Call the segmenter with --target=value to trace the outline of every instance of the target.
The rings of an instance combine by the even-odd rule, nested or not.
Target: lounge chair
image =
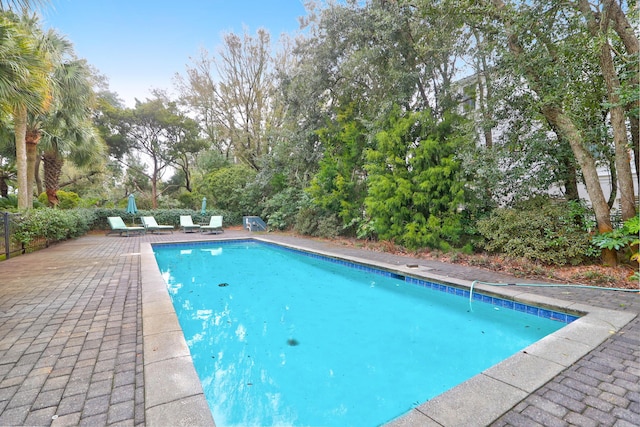
[[[137,232],[139,235],[145,232],[145,227],[132,226],[130,227],[125,224],[121,217],[117,217],[108,217],[108,221],[111,228],[111,231],[108,232],[107,235],[113,233],[119,233],[121,237],[124,232],[128,238],[130,232]]]
[[[211,233],[223,233],[224,231],[222,228],[223,221],[223,217],[221,216],[211,216],[209,224],[201,226],[200,228],[202,232],[207,231]]]
[[[180,218],[180,227],[182,228],[183,232],[192,232],[196,230],[200,229],[200,225],[198,225],[194,224],[191,215],[181,215]]]
[[[171,225],[159,225],[153,216],[142,216],[141,221],[143,225],[147,232],[151,232],[152,233],[156,232],[160,232],[164,230],[170,231],[172,233],[175,227]]]

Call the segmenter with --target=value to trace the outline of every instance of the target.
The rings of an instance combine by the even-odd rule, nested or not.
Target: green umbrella
[[[128,203],[126,212],[130,214],[136,214],[138,211],[136,204],[134,195],[130,194],[128,198]],[[133,221],[133,222],[135,226],[135,217]]]
[[[203,217],[206,216],[206,206],[207,202],[206,197],[203,197],[202,201],[201,214]]]

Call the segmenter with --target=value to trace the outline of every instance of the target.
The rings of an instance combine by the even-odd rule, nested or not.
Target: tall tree
[[[260,164],[259,158],[269,152],[271,146],[270,131],[279,128],[282,123],[282,113],[274,99],[274,61],[270,35],[265,29],[259,29],[253,37],[245,30],[242,36],[230,32],[224,35],[224,42],[216,57],[210,57],[206,51],[202,51],[200,57],[194,60],[192,66],[188,67],[186,77],[178,76],[177,82],[183,104],[198,115],[203,130],[215,148],[225,155],[236,159],[257,170]]]
[[[156,93],[156,98],[143,102],[137,101],[135,108],[122,110],[116,109],[106,111],[112,120],[111,133],[107,139],[107,143],[118,143],[111,146],[111,152],[119,161],[128,166],[136,166],[126,161],[126,154],[131,154],[144,157],[144,159],[135,159],[138,165],[143,164],[142,160],[151,166],[151,172],[139,167],[137,172],[142,174],[150,180],[152,188],[151,193],[152,207],[157,209],[158,197],[160,193],[159,185],[164,174],[170,166],[181,165],[181,156],[199,151],[201,147],[198,143],[198,129],[196,123],[178,110],[175,103]]]
[[[58,58],[53,64],[51,79],[51,98],[49,107],[45,114],[31,114],[27,143],[35,149],[34,141],[42,141],[46,191],[49,203],[53,206],[58,205],[57,191],[64,158],[68,156],[75,164],[80,166],[92,162],[100,162],[104,154],[104,145],[100,140],[92,122],[93,107],[95,106],[95,96],[93,90],[93,74],[86,61],[76,59],[71,44],[51,33],[48,37],[54,40],[50,44],[52,50],[57,51],[53,57]]]
[[[345,231],[352,232],[364,219],[367,178],[365,151],[372,146],[376,135],[390,124],[385,120],[398,105],[404,111],[426,111],[438,121],[453,107],[452,79],[456,71],[466,37],[461,20],[446,20],[442,2],[418,2],[387,0],[364,2],[350,0],[345,2],[330,2],[312,10],[307,30],[310,36],[299,43],[296,50],[300,60],[286,83],[290,112],[300,114],[295,118],[301,126],[316,127],[316,149],[322,153],[318,171],[309,188],[313,203],[327,215],[340,216]]]
[[[620,97],[621,81],[613,59],[614,50],[610,42],[611,28],[618,28],[617,35],[626,40],[625,47],[632,50],[625,55],[629,57],[638,56],[638,39],[633,32],[626,29],[631,27],[628,22],[621,25],[617,22],[626,20],[624,13],[615,0],[605,0],[597,2],[593,7],[588,0],[579,0],[578,7],[584,17],[588,31],[598,48],[600,69],[604,80],[609,108],[608,109],[613,136],[616,172],[620,190],[622,219],[626,220],[635,217],[636,213],[634,187],[630,165],[629,149],[627,136],[629,132],[626,125],[625,104]],[[638,83],[637,75],[634,82]]]
[[[18,208],[28,208],[32,206],[32,193],[28,192],[29,182],[27,172],[27,152],[26,148],[27,116],[27,111],[41,111],[45,109],[48,92],[48,76],[50,68],[50,64],[43,56],[39,49],[39,41],[32,31],[33,27],[31,18],[26,17],[22,19],[10,12],[2,12],[0,16],[0,104],[5,112],[10,111],[14,121],[14,129],[16,144],[16,158],[18,194]]]
[[[319,137],[323,147],[323,156],[319,163],[319,170],[313,178],[307,191],[312,196],[314,204],[320,207],[326,216],[336,215],[341,219],[343,227],[348,233],[355,234],[354,226],[358,225],[361,219],[366,191],[366,172],[364,168],[364,153],[368,146],[367,130],[357,118],[360,113],[356,104],[342,106],[338,112],[336,120],[318,131]]]
[[[366,205],[373,227],[381,238],[396,241],[411,248],[428,247],[448,249],[450,244],[456,244],[462,232],[461,216],[457,209],[464,203],[464,181],[462,177],[460,163],[455,157],[463,140],[455,129],[455,123],[460,119],[449,115],[439,122],[433,119],[428,112],[403,112],[396,108],[388,118],[388,126],[377,134],[375,146],[367,151],[368,191]]]
[[[210,143],[210,147],[229,159],[232,155],[231,146],[224,132],[222,107],[217,88],[218,84],[215,80],[215,73],[213,59],[206,50],[202,49],[198,58],[192,58],[192,64],[186,68],[186,75],[175,74],[175,85],[179,94],[179,103],[192,113],[200,127],[201,132]]]
[[[40,102],[33,106],[18,105],[14,113],[14,127],[16,138],[16,148],[18,155],[18,165],[19,181],[26,180],[26,182],[19,182],[20,190],[19,206],[25,208],[32,207],[32,199],[38,160],[38,146],[43,134],[43,127],[46,122],[55,123],[60,127],[63,121],[68,134],[74,133],[78,135],[87,134],[86,129],[79,132],[74,127],[81,126],[85,128],[90,127],[88,110],[92,99],[92,91],[86,73],[81,72],[84,62],[76,60],[71,43],[51,29],[44,33],[36,16],[23,15],[19,21],[20,29],[28,35],[35,47],[42,69],[41,73],[32,73],[31,77],[38,85],[38,92],[31,96],[37,96]],[[21,160],[23,146],[25,151],[26,167],[22,167]],[[61,168],[61,163],[52,161],[51,153],[48,157],[50,166],[55,164]],[[62,140],[57,136],[48,140],[58,143]],[[56,200],[54,190],[50,195],[53,204]],[[72,115],[76,116],[70,121]]]

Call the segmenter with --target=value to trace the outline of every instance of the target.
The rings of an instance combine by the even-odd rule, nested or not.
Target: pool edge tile
[[[483,426],[488,425],[527,396],[527,392],[518,388],[482,374],[479,374],[450,390],[420,405],[417,409],[427,417],[442,426]],[[497,405],[487,405],[488,400]]]
[[[177,335],[171,325],[177,324],[178,320],[163,279],[157,266],[150,242],[141,245],[141,270],[142,306],[145,407],[145,420],[148,425],[196,425],[204,427],[216,427],[209,407],[182,332]],[[158,307],[166,307],[167,302],[170,306],[172,311],[165,311],[162,315],[169,320],[164,328],[156,322]],[[180,342],[179,349],[170,349],[165,346],[154,346],[154,344],[167,339]],[[187,356],[182,352],[187,347]],[[155,303],[154,310],[149,308]],[[154,354],[153,358],[148,356]]]
[[[146,409],[145,414],[145,425],[152,427],[157,426],[163,427],[166,426],[215,426],[212,419],[206,414],[210,414],[210,410],[206,401],[198,396],[192,396],[183,399]]]

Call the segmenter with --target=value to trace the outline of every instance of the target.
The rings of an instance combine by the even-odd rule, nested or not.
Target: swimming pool
[[[418,404],[478,373],[564,325],[542,317],[526,315],[527,307],[494,305],[475,303],[471,311],[463,290],[365,267],[351,263],[288,250],[250,242],[155,246],[156,257],[169,286],[178,316],[217,425],[282,424],[376,425],[396,417]],[[450,311],[464,321],[454,332],[442,333],[439,327],[453,323]],[[319,273],[330,275],[311,287],[322,291],[312,298],[308,286]],[[226,256],[241,251],[248,251],[249,256],[231,260]],[[453,356],[444,354],[444,348],[460,343]],[[296,293],[301,294],[302,306],[291,303]],[[452,370],[444,371],[442,366],[458,359]],[[204,305],[206,295],[213,295],[213,306]],[[383,302],[372,306],[364,305],[381,296]],[[346,356],[346,365],[338,365],[339,356]],[[222,273],[221,266],[232,264],[230,271]],[[424,319],[425,312],[434,315],[436,320]],[[488,317],[498,322],[496,328],[486,321]],[[165,254],[176,259],[164,263]],[[468,354],[472,356],[468,361],[460,357]],[[540,315],[555,318],[546,311]],[[291,384],[289,391],[281,384]],[[329,418],[316,418],[328,413]]]

